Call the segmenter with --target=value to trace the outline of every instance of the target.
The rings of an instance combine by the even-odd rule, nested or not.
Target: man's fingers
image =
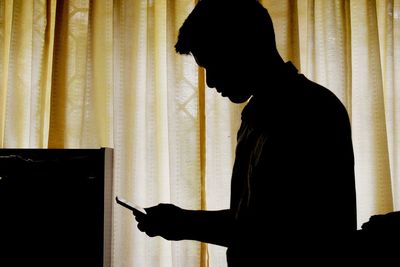
[[[159,235],[159,234],[153,231],[149,230],[145,231],[145,233],[150,237],[154,237]]]
[[[141,232],[145,232],[145,225],[143,223],[139,223],[138,222],[137,227]]]
[[[158,229],[153,225],[152,225],[147,222],[139,222],[137,226],[137,227],[140,231],[145,233],[150,237],[158,236],[160,234]]]
[[[135,214],[135,219],[138,223],[137,226],[140,231],[146,233],[149,237],[160,236],[168,240],[178,240],[180,239],[178,223],[181,217],[183,210],[171,204],[166,204],[162,203],[152,207],[145,208],[146,214]]]
[[[133,214],[135,218],[136,221],[140,223],[141,222],[145,221],[146,219],[146,215],[140,214],[136,214],[134,211]]]

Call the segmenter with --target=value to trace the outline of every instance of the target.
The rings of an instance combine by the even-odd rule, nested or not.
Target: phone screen
[[[135,216],[141,216],[146,215],[146,213],[145,209],[135,204],[125,200],[126,199],[119,198],[117,195],[116,200],[116,202],[122,206],[132,211]]]

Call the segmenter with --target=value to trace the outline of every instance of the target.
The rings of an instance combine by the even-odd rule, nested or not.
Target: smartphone
[[[135,217],[136,216],[141,216],[146,215],[146,213],[145,209],[135,204],[125,200],[126,199],[119,198],[117,195],[116,198],[116,202],[126,208],[132,211]]]

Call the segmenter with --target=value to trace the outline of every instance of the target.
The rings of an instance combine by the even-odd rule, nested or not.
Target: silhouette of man
[[[284,62],[276,48],[273,24],[267,10],[257,0],[201,0],[182,25],[175,48],[179,54],[192,54],[198,65],[206,69],[206,81],[208,86],[217,90],[223,97],[227,97],[234,103],[248,102],[242,112],[242,123],[237,135],[237,143],[235,161],[232,173],[230,207],[225,210],[210,211],[182,209],[172,204],[162,204],[147,208],[147,216],[137,216],[138,228],[150,236],[160,236],[168,240],[195,240],[227,247],[227,266],[266,266],[270,262],[298,259],[308,263],[328,251],[337,255],[356,230],[356,202],[353,151],[349,118],[346,109],[332,92],[302,76],[291,62]]]

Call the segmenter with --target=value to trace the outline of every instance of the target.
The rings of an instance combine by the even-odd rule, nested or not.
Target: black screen
[[[1,246],[0,255],[0,266],[103,266],[104,172],[104,149],[0,149],[0,242]]]

